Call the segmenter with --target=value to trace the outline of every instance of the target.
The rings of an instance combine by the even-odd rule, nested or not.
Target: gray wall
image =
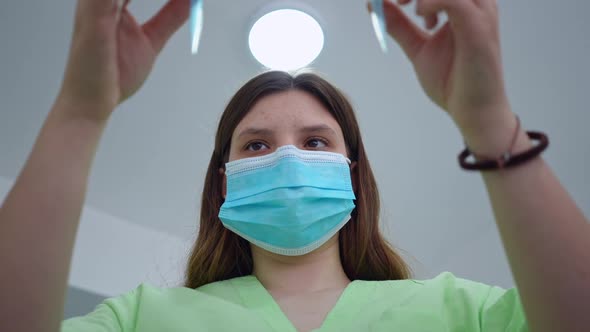
[[[96,293],[78,288],[76,287],[70,286],[67,291],[66,298],[66,303],[64,309],[64,319],[80,316],[84,315],[92,311],[97,305],[103,301],[106,297]]]

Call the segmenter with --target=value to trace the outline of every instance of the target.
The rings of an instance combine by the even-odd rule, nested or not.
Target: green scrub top
[[[349,284],[325,319],[322,326],[314,331],[320,332],[401,331],[407,332],[422,331],[426,332],[445,331],[529,331],[517,290],[513,289],[507,290],[455,277],[448,271],[430,280],[354,281]],[[245,276],[205,285],[196,289],[180,287],[172,288],[159,288],[144,284],[124,295],[106,300],[88,315],[67,320],[62,323],[62,332],[79,331],[83,332],[122,331],[160,332],[165,331],[263,331],[296,332],[295,328],[272,297],[255,276]]]

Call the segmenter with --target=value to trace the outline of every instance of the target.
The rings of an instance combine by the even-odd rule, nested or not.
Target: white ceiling
[[[389,238],[416,259],[413,263],[418,271],[452,270],[483,281],[500,283],[509,278],[483,184],[478,174],[461,172],[455,158],[462,147],[462,140],[452,122],[422,94],[409,63],[393,41],[389,41],[390,54],[380,53],[363,0],[280,1],[311,10],[324,26],[326,38],[325,50],[312,66],[346,92],[356,108],[371,161],[381,188],[386,230]],[[115,216],[186,240],[195,236],[202,182],[213,145],[213,138],[219,116],[230,97],[244,82],[262,70],[247,51],[247,32],[256,15],[270,0],[205,0],[203,33],[198,56],[190,56],[188,25],[176,34],[160,57],[152,75],[140,93],[120,107],[112,118],[96,156],[87,196],[87,204]],[[590,166],[590,138],[587,96],[590,89],[590,41],[587,20],[590,2],[579,0],[562,4],[547,0],[527,1],[499,1],[506,81],[513,110],[520,115],[525,128],[545,131],[550,135],[551,145],[545,157],[586,214],[590,216],[590,190],[585,172]],[[67,54],[75,1],[37,1],[0,1],[0,176],[15,178],[27,156],[59,86]],[[140,20],[145,20],[163,4],[164,0],[148,1],[135,0],[130,7]]]

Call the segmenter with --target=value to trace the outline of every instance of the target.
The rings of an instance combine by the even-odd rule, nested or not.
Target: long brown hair
[[[375,179],[368,160],[362,140],[359,127],[351,105],[343,94],[336,88],[318,75],[309,72],[293,75],[279,71],[269,71],[255,77],[246,83],[231,99],[221,117],[217,131],[214,150],[207,170],[202,197],[199,235],[190,256],[186,272],[185,287],[196,288],[209,283],[251,274],[253,267],[250,245],[247,241],[225,228],[217,215],[224,200],[222,194],[223,176],[220,171],[228,160],[231,140],[234,129],[258,100],[268,95],[293,89],[304,91],[316,97],[336,119],[342,130],[350,159],[357,162],[356,170],[353,175],[356,179],[356,207],[353,211],[351,219],[339,232],[340,257],[345,272],[350,280],[387,280],[406,279],[412,276],[409,267],[400,256],[387,242],[380,233],[379,226],[380,199]]]

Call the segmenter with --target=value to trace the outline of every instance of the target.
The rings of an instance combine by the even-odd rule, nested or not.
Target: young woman
[[[491,0],[419,0],[416,6],[430,28],[436,25],[438,12],[445,11],[450,20],[432,37],[411,23],[395,3],[384,2],[388,30],[412,62],[426,94],[452,117],[479,163],[465,167],[488,168],[482,173],[518,289],[508,291],[457,278],[448,272],[426,281],[411,280],[408,267],[378,232],[379,195],[351,106],[338,90],[315,74],[290,75],[282,72],[268,72],[255,77],[235,94],[221,118],[203,192],[200,232],[188,265],[185,287],[160,289],[145,284],[125,295],[107,300],[88,315],[61,323],[62,331],[422,331],[583,331],[590,323],[585,307],[590,301],[590,251],[585,249],[590,238],[590,225],[530,142],[545,136],[525,133],[511,110],[503,86],[496,3]],[[0,263],[4,272],[0,276],[3,292],[0,302],[0,331],[59,331],[72,248],[96,145],[115,107],[138,90],[147,76],[158,52],[187,18],[189,0],[172,0],[148,23],[140,27],[125,8],[120,16],[109,0],[79,0],[72,46],[63,85],[27,162],[0,210]]]

